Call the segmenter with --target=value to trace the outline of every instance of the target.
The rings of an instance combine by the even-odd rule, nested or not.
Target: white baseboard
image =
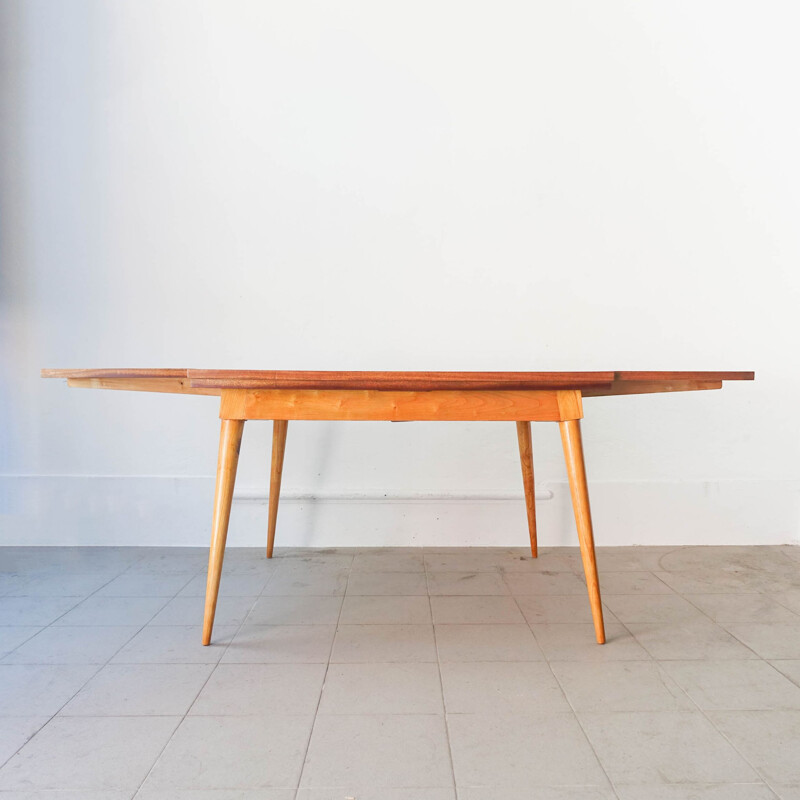
[[[207,545],[213,494],[212,478],[53,476],[0,476],[0,545],[147,545],[192,546]],[[800,542],[800,481],[738,481],[697,483],[651,482],[591,482],[590,488],[597,545],[779,544]],[[282,497],[281,502],[276,543],[288,546],[499,546],[524,545],[528,539],[522,496]],[[554,482],[536,489],[540,545],[548,546],[577,544],[567,484]],[[244,489],[235,497],[228,542],[233,546],[261,546],[266,540],[266,498]]]

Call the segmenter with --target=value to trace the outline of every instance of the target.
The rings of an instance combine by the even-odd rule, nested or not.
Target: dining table
[[[582,371],[575,372],[335,371],[111,368],[107,369],[43,369],[42,378],[63,378],[73,387],[215,396],[219,398],[220,434],[201,643],[211,643],[241,441],[246,420],[272,420],[273,426],[267,529],[266,558],[273,556],[283,462],[289,420],[357,421],[513,421],[516,425],[531,557],[538,556],[531,422],[551,422],[559,425],[584,573],[597,643],[606,642],[581,431],[584,398],[721,389],[725,381],[754,380],[753,371]]]

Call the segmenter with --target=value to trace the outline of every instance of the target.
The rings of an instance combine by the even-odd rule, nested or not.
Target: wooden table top
[[[243,370],[110,368],[106,369],[43,369],[41,375],[47,378],[67,378],[71,385],[99,388],[116,388],[189,393],[218,394],[224,389],[299,389],[392,390],[398,391],[580,389],[588,396],[720,388],[724,380],[754,380],[754,373],[746,371],[589,371],[567,372],[350,371]]]

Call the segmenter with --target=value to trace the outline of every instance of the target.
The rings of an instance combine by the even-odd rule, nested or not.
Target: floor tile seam
[[[762,773],[731,740],[714,722],[709,715],[707,711],[702,708],[694,699],[685,692],[696,709],[704,718],[708,723],[727,743],[733,750],[753,771],[758,777],[763,784],[768,786],[766,778]]]
[[[0,772],[14,757],[58,716],[61,712],[82,690],[105,666],[105,664],[87,666],[96,666],[96,670],[90,674],[86,679],[54,713],[50,715],[46,722],[42,725],[27,739],[6,759],[0,762]],[[39,716],[46,717],[49,715],[29,715],[34,717]],[[54,666],[65,666],[63,665],[51,665]],[[5,719],[11,717],[1,717]],[[52,666],[50,665],[41,665],[44,666]]]
[[[545,656],[544,661],[552,677],[559,689],[564,700],[570,709],[572,716],[575,720],[596,761],[606,778],[609,787],[613,787],[613,783],[607,771],[586,731],[583,726],[573,705],[555,673],[549,660],[536,639],[535,634],[528,623],[532,635]],[[518,609],[525,619],[524,614],[515,597],[513,598]]]
[[[10,627],[14,628],[25,627],[32,627],[40,629],[31,634],[23,641],[18,643],[15,647],[0,656],[0,665],[6,664],[5,659],[9,656],[19,647],[25,644],[37,635],[50,626],[1,626],[4,627]]]
[[[679,596],[699,611],[715,625],[726,631],[729,635],[734,636],[734,638],[758,656],[753,649],[748,646],[732,633],[725,628],[723,624],[714,619],[711,615],[707,613],[688,597],[681,593]]]
[[[796,623],[731,623],[714,622],[712,619],[712,622],[724,631],[736,641],[752,653],[759,660],[766,661],[767,657],[763,656],[751,647],[732,631],[728,627],[729,625],[766,624],[776,625],[787,624],[792,625]]]
[[[789,611],[797,617],[797,621],[788,623],[786,624],[796,624],[800,623],[800,614],[796,610],[789,606],[776,596],[768,592],[763,592],[763,594],[774,602],[781,606]]]
[[[617,622],[631,638],[646,654],[651,662],[658,663],[659,659],[656,658],[645,645],[625,623],[614,616]]]
[[[794,685],[800,688],[800,675],[796,681],[784,673],[771,662],[778,661],[776,662],[787,661],[798,661],[798,659],[762,659],[771,665],[775,669],[784,677],[788,680]]]
[[[443,715],[443,720],[451,778],[454,792],[457,792],[457,787],[449,726],[447,719],[448,714],[444,689],[442,671],[442,664],[439,651],[438,640],[436,634],[436,627],[433,617],[433,611],[430,593],[428,599],[434,642],[434,649],[436,656],[437,673],[439,677],[439,685],[440,689]]]
[[[227,651],[235,637],[244,625],[245,617],[231,636],[226,646],[222,651],[218,660],[212,664],[212,668],[193,698],[183,715],[180,715],[180,719],[165,743],[153,760],[153,762],[131,798],[134,800],[140,793],[142,788],[160,760],[169,745],[188,716],[191,709],[219,666],[224,655]],[[254,598],[253,604],[254,606],[258,598]],[[187,584],[195,578],[190,578]],[[179,627],[177,626],[162,626],[165,627]]]
[[[300,764],[300,769],[297,776],[295,790],[295,797],[300,790],[302,782],[302,778],[305,770],[311,743],[319,714],[319,710],[326,684],[331,662],[331,658],[339,629],[344,605],[344,594],[339,609],[337,619],[329,648],[318,699],[312,718],[312,721],[308,735]],[[349,585],[350,571],[348,571],[345,586],[345,593]]]
[[[143,625],[115,650],[106,661],[98,664],[88,665],[98,667],[65,702],[60,707],[53,715],[51,715],[47,722],[43,725],[28,739],[6,760],[0,766],[0,770],[15,756],[45,728],[52,723],[53,719],[60,715],[61,711],[65,708],[67,704],[73,700],[98,673],[108,665],[111,660],[136,636],[141,632],[145,626]],[[86,599],[93,596],[112,581],[117,578],[112,578],[85,598]],[[49,625],[44,627],[39,633],[51,627],[58,620],[54,620]],[[64,613],[65,614],[72,610],[73,607]],[[66,626],[57,626],[61,628]],[[129,626],[133,628],[137,626]]]

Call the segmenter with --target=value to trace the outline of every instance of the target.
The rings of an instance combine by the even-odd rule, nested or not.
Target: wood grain
[[[299,371],[196,370],[191,368],[188,372],[192,385],[217,388],[288,389],[363,389],[421,391],[440,390],[536,389],[543,388],[577,388],[588,385],[606,385],[612,383],[614,372],[463,372]]]
[[[222,420],[216,479],[211,541],[210,545],[202,638],[202,645],[209,645],[213,628],[233,494],[244,422],[239,420]]]
[[[560,427],[562,442],[569,480],[575,519],[597,642],[602,645],[605,641],[603,614],[597,569],[587,482],[586,477],[580,425],[580,420],[568,420],[560,423]]]
[[[538,558],[535,500],[535,486],[532,448],[531,425],[530,421],[517,421],[516,424],[525,498],[532,558]]]
[[[139,378],[115,377],[117,378],[67,378],[68,386],[76,388],[86,388],[184,394],[219,396],[222,390],[215,388],[192,387],[188,378],[143,377]]]
[[[203,394],[217,394],[222,389],[284,389],[288,390],[339,389],[391,391],[467,391],[545,389],[580,389],[587,396],[702,390],[716,388],[725,380],[754,380],[754,372],[667,371],[487,372],[440,371],[436,372],[366,371],[226,370],[189,369],[104,368],[100,369],[43,369],[41,375],[47,378],[67,378],[72,386],[94,388]]]
[[[455,421],[481,420],[512,421],[524,420],[557,421],[562,419],[559,403],[560,390],[520,391],[421,391],[337,390],[261,390],[225,389],[222,393],[220,418],[240,419],[417,421],[428,420]]]
[[[268,525],[267,558],[272,558],[274,546],[280,491],[288,425],[288,420],[273,420],[273,436],[268,509]]]

